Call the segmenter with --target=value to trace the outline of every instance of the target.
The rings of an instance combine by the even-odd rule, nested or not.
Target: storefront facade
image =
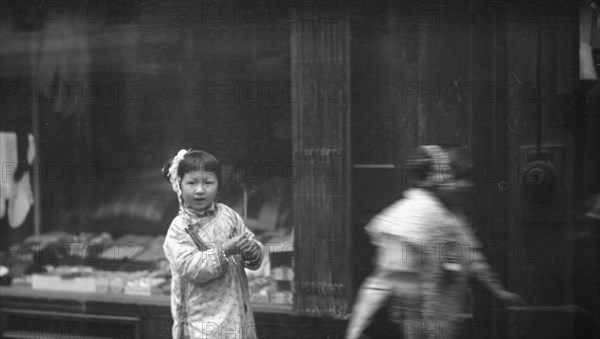
[[[17,243],[32,234],[58,230],[73,234],[108,231],[115,242],[129,234],[158,237],[166,231],[175,198],[160,174],[160,166],[180,148],[200,148],[215,154],[226,166],[222,201],[234,206],[258,233],[264,234],[279,281],[270,293],[256,295],[257,326],[264,337],[342,337],[358,287],[372,267],[373,248],[362,229],[371,217],[398,198],[407,184],[402,165],[406,153],[418,144],[467,144],[475,155],[477,192],[471,223],[507,288],[521,294],[532,307],[551,307],[560,315],[575,318],[577,299],[572,293],[573,247],[563,241],[572,233],[579,186],[574,165],[579,164],[577,129],[577,59],[568,47],[576,42],[577,6],[556,1],[541,8],[538,3],[457,1],[397,2],[305,2],[251,6],[243,2],[218,2],[178,5],[154,2],[105,5],[102,20],[92,20],[89,11],[74,10],[79,16],[37,21],[21,14],[20,4],[10,9],[14,20],[4,23],[3,81],[7,92],[3,120],[38,136],[39,196],[32,213],[20,229],[3,232]],[[170,319],[167,296],[124,297],[52,292],[42,303],[28,299],[28,289],[2,287],[2,309],[8,323],[30,319],[79,318],[81,323],[118,323],[139,337],[169,337]],[[526,318],[546,324],[545,311],[496,312],[490,299],[475,289],[471,324],[478,332],[513,326]],[[532,160],[529,153],[539,145],[555,168],[556,184],[546,200],[531,198],[523,187],[523,168]],[[572,333],[574,320],[556,325],[556,334]],[[35,9],[42,19],[53,13],[43,1]],[[33,309],[45,309],[37,318]],[[20,325],[5,332],[24,330]]]

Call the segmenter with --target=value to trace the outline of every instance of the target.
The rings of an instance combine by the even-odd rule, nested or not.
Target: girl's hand
[[[225,254],[225,255],[229,256],[231,255],[240,254],[241,247],[241,243],[242,239],[246,236],[244,234],[240,234],[240,235],[235,236],[227,241],[223,246],[223,250]]]
[[[259,255],[260,247],[255,241],[251,240],[249,235],[245,232],[244,236],[240,242],[240,247],[242,256],[244,260],[247,260],[257,258]]]

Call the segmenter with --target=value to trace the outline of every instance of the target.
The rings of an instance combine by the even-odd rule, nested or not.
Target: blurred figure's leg
[[[351,318],[349,322],[345,338],[352,339],[360,338],[362,332],[369,326],[378,310],[383,306],[391,295],[391,291],[388,286],[380,280],[378,276],[372,276],[367,278],[361,287],[357,296],[352,312]]]
[[[419,299],[395,297],[390,304],[390,315],[391,321],[395,323],[399,332],[403,334],[403,339],[421,339],[423,323],[422,312],[421,313],[422,303]]]

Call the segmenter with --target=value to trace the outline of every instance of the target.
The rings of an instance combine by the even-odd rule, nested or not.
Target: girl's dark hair
[[[216,175],[218,182],[217,188],[220,188],[222,180],[222,174],[221,165],[218,159],[209,153],[199,150],[193,150],[186,153],[181,161],[179,162],[178,173],[179,178],[183,178],[184,175],[189,172],[202,170],[203,171],[213,173]],[[166,162],[162,169],[163,175],[166,180],[170,181],[169,169],[173,160]]]
[[[406,176],[409,182],[413,184],[413,185],[417,185],[425,180],[428,176],[432,168],[433,163],[432,160],[424,149],[419,147],[414,149],[407,155],[405,163]]]
[[[430,186],[433,184],[427,181],[430,174],[434,169],[433,159],[421,146],[414,149],[407,155],[404,168],[406,177],[411,184],[418,186]],[[465,166],[470,163],[470,152],[466,146],[447,144],[439,144],[440,147],[447,151],[450,158],[450,170],[454,169],[457,170],[454,174],[459,174],[455,179],[456,180],[467,174],[468,171],[465,170]]]

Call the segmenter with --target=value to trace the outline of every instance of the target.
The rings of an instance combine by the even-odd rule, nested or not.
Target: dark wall
[[[584,146],[576,135],[581,128],[581,104],[575,105],[577,82],[577,5],[561,1],[493,3],[461,1],[451,2],[427,1],[415,2],[356,3],[352,28],[353,44],[352,82],[354,239],[358,247],[368,249],[356,256],[357,284],[369,273],[372,250],[363,230],[370,217],[399,197],[406,184],[399,173],[405,151],[418,144],[437,143],[468,144],[474,156],[477,185],[471,220],[490,262],[508,288],[522,295],[529,305],[557,305],[573,303],[572,292],[585,286],[571,283],[574,248],[569,238],[580,222],[573,218],[576,208],[575,202],[580,194],[576,184],[575,166],[580,163],[576,150]],[[523,168],[537,151],[538,140],[554,169],[555,187],[544,193],[535,193],[538,187],[524,186]],[[489,300],[480,298],[478,307],[483,310],[493,308]],[[393,165],[366,168],[363,164]]]

